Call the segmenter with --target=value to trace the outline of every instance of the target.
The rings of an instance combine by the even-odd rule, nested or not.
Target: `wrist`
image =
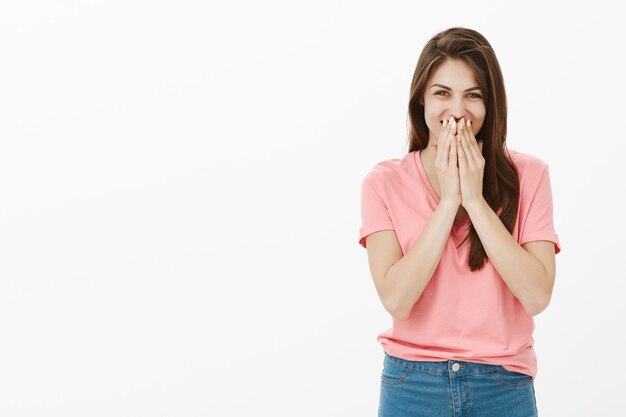
[[[453,210],[456,212],[461,205],[461,201],[450,198],[444,198],[440,200],[439,205],[446,209]]]
[[[470,215],[472,214],[471,213],[482,209],[487,203],[483,196],[481,196],[476,198],[469,201],[463,203],[463,206],[468,213]]]

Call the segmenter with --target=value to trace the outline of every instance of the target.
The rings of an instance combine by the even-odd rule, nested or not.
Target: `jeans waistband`
[[[385,352],[385,358],[390,361],[400,366],[434,375],[446,376],[455,377],[453,376],[476,375],[492,373],[504,369],[501,365],[484,364],[473,362],[458,360],[430,361],[412,361],[390,355]]]

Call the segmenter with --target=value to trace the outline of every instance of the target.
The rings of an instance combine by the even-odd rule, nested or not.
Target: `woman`
[[[417,63],[410,90],[409,115],[411,123],[409,153],[401,159],[391,159],[376,164],[362,181],[362,222],[358,242],[367,249],[370,270],[379,296],[394,325],[377,336],[384,350],[379,409],[379,416],[537,416],[534,382],[537,368],[533,343],[534,317],[549,305],[555,277],[555,254],[560,252],[560,243],[553,227],[551,189],[548,165],[537,157],[506,148],[507,107],[503,77],[493,49],[481,34],[468,28],[452,28],[437,34],[427,43]]]

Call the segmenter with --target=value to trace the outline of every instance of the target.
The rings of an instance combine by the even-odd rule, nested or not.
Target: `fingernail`
[[[444,120],[443,123],[443,127],[446,127],[447,123],[447,120]]]

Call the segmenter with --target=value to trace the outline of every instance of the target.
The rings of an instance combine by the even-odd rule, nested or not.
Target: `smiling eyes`
[[[467,94],[475,96],[471,98],[481,98],[483,97],[479,94],[475,93],[469,93]],[[442,90],[435,92],[435,95],[439,95],[439,93],[449,93],[446,91]]]

